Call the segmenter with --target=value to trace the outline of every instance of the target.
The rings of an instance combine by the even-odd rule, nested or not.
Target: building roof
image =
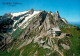
[[[58,28],[52,28],[53,31],[62,31]]]
[[[41,40],[40,43],[44,43],[46,41]]]

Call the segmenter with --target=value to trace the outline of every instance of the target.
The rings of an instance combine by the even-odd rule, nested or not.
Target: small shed
[[[40,43],[42,45],[46,44],[45,43],[45,41],[41,40]]]
[[[73,36],[71,34],[67,33],[66,32],[66,37],[68,37]]]

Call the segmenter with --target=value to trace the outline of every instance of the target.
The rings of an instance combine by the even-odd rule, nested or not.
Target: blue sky
[[[54,13],[57,11],[59,11],[60,16],[63,18],[64,18],[69,22],[74,22],[79,23],[80,21],[80,0],[0,0],[0,15],[2,15],[6,13],[11,13],[20,12],[24,11],[29,10],[32,8],[34,8],[36,10],[41,10],[52,11]],[[2,4],[4,2],[12,2],[10,3],[16,2],[21,3],[23,4],[19,4],[15,6],[10,6]]]

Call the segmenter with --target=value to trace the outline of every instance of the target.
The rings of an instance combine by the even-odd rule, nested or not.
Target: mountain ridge
[[[29,18],[34,17],[35,16],[35,14],[37,14],[43,11],[34,11],[34,9],[32,9],[28,11],[25,11],[25,12],[19,12],[19,13],[8,13],[8,14],[4,14],[3,17],[10,18],[11,17],[11,19],[10,20],[15,21],[13,22],[13,26],[12,27],[16,27],[18,25],[20,27],[22,24],[25,24],[26,26],[25,21],[30,20]],[[53,14],[53,13],[50,14],[55,15],[56,14],[57,16],[55,16],[60,18],[58,11],[56,13]],[[61,20],[64,21],[67,24],[66,20],[64,19]],[[20,20],[22,23],[20,24],[18,23]],[[8,19],[6,19],[7,21]],[[25,28],[25,26],[23,28]],[[32,12],[34,12],[32,13]],[[5,16],[5,15],[7,15]],[[17,18],[15,19],[15,18]],[[47,12],[48,13],[48,12]],[[34,14],[33,14],[34,13]],[[31,15],[30,14],[31,14]],[[30,15],[30,16],[29,15]],[[33,15],[33,16],[32,16]],[[7,16],[7,17],[6,16]],[[3,19],[4,20],[4,19]],[[22,22],[23,21],[23,22]],[[18,24],[17,23],[18,23]],[[15,29],[14,30],[15,30]]]
[[[76,45],[73,44],[77,43],[76,44],[78,43],[79,44],[79,42],[77,42],[77,37],[78,39],[80,35],[75,35],[75,33],[79,34],[80,32],[79,33],[79,28],[75,26],[71,25],[68,24],[67,20],[66,20],[63,18],[61,18],[58,11],[55,13],[43,11],[36,11],[33,9],[31,9],[31,10],[23,12],[15,13],[10,13],[6,14],[1,17],[0,18],[0,19],[4,18],[2,19],[7,19],[5,20],[0,20],[1,21],[3,21],[0,24],[0,41],[1,39],[0,44],[1,42],[0,47],[1,47],[0,49],[2,50],[0,54],[1,56],[5,56],[4,53],[6,53],[6,55],[11,56],[17,56],[15,55],[22,56],[20,55],[25,56],[55,56],[55,55],[60,56],[64,56],[71,55],[69,56],[75,55],[79,55],[79,51],[77,54],[76,52],[77,49],[78,51],[78,48],[80,46]],[[75,46],[77,47],[76,50],[73,48],[75,48]],[[69,54],[67,53],[68,51],[69,53]],[[3,27],[4,26],[6,27]],[[75,43],[74,42],[75,40]]]

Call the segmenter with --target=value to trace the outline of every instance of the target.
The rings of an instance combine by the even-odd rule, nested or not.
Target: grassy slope
[[[21,51],[23,52],[21,54],[21,55],[26,56],[33,56],[38,47],[38,44],[36,43],[31,43],[29,44],[26,46],[25,46],[18,50],[19,49],[15,49],[13,48],[10,52],[4,51],[0,52],[0,56],[19,56]],[[23,50],[24,51],[22,51],[22,50]]]
[[[15,38],[19,37],[19,35],[25,30],[23,29],[17,28],[16,31],[15,31],[12,33],[12,37]]]
[[[46,48],[45,50],[43,47],[42,47],[38,48],[37,52],[38,50],[37,56],[46,56],[46,54],[50,53],[50,50]]]
[[[38,47],[38,44],[36,43],[30,43],[29,45],[25,46],[22,48],[20,48],[25,50],[22,52],[22,54],[24,56],[33,56],[36,51]]]
[[[65,50],[64,52],[65,56],[67,56],[68,54],[68,56],[73,54],[70,53],[74,53],[76,55],[74,56],[79,56],[80,54],[80,31],[78,31],[76,26],[70,25],[68,25],[63,27],[62,26],[61,31],[64,33],[69,33],[73,35],[71,36],[74,36],[69,38],[72,44],[70,45],[71,49],[69,51]]]
[[[80,47],[80,32],[77,30],[77,27],[74,26],[68,25],[67,26],[61,28],[61,30],[63,33],[69,33],[72,34],[73,37],[65,38],[61,40],[61,42],[66,43],[66,40],[68,40],[67,43],[70,43],[71,44],[70,47],[71,49],[70,50],[65,50],[61,47],[60,48],[62,52],[64,53],[64,56],[72,56],[74,52],[75,56],[79,56],[80,55],[80,48],[79,47]],[[21,48],[20,50],[14,49],[11,50],[9,53],[7,51],[0,52],[0,56],[19,56],[21,51],[22,51],[21,55],[23,55],[23,56],[33,56],[34,54],[37,51],[37,53],[36,56],[43,56],[46,55],[47,53],[52,52],[49,49],[44,49],[45,48],[39,47],[39,45],[37,43],[30,43],[30,44]],[[54,55],[54,56],[57,55],[58,53],[54,52],[49,55],[52,56]],[[42,39],[45,40],[45,37]],[[15,34],[17,34],[17,32]],[[17,38],[18,36],[16,36]],[[70,41],[68,42],[68,41]],[[14,37],[15,38],[15,37]],[[64,42],[65,41],[65,42]],[[22,50],[23,50],[23,51]]]

